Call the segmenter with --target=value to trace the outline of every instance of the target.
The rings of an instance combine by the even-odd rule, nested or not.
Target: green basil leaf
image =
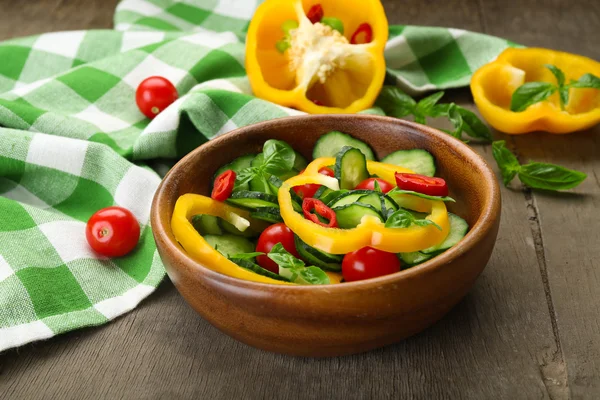
[[[426,226],[432,225],[436,227],[437,229],[441,231],[443,229],[438,224],[431,220],[427,219],[414,219],[413,223],[416,225],[423,227]]]
[[[455,103],[451,103],[448,109],[448,118],[454,127],[454,131],[452,131],[452,136],[457,137],[455,138],[461,139],[462,136],[463,126],[464,125],[462,117],[459,112]]]
[[[239,186],[244,184],[248,182],[256,177],[260,174],[260,172],[258,168],[249,167],[243,169],[238,173],[236,177],[235,186]]]
[[[408,228],[412,223],[415,218],[411,213],[403,209],[399,209],[390,214],[385,224],[385,228]]]
[[[429,116],[433,118],[441,117],[443,116],[447,116],[448,114],[449,107],[450,107],[452,103],[446,103],[442,104],[435,104],[429,111]]]
[[[600,89],[600,78],[592,74],[588,73],[580,77],[578,81],[571,83],[570,87],[579,88],[589,88]]]
[[[510,107],[511,111],[518,112],[523,111],[531,105],[545,100],[553,94],[557,89],[556,85],[546,82],[528,82],[516,89],[512,96]]]
[[[330,282],[328,275],[321,269],[315,266],[309,266],[299,271],[298,276],[305,282],[309,284],[329,284]]]
[[[453,198],[446,196],[433,196],[413,191],[405,190],[396,187],[386,194],[392,197],[397,194],[404,194],[411,195],[423,198],[430,200],[438,201],[451,202],[456,202]]]
[[[252,252],[250,253],[242,253],[236,254],[229,256],[229,259],[253,259],[258,256],[263,255],[266,253],[258,252]]]
[[[457,105],[456,107],[462,118],[463,122],[463,131],[467,133],[471,137],[481,139],[488,141],[492,140],[491,132],[488,126],[484,124],[481,120],[476,114],[471,111]]]
[[[493,142],[492,147],[493,156],[500,170],[504,185],[506,186],[510,183],[521,168],[520,164],[518,160],[514,154],[505,146],[505,140]]]
[[[565,81],[565,76],[562,70],[555,66],[550,64],[545,64],[544,66],[551,71],[557,80],[558,86],[559,87],[563,86]]]
[[[283,268],[294,270],[302,269],[305,265],[303,261],[295,257],[286,250],[281,243],[277,243],[271,250],[267,255],[270,259],[274,261],[277,265]]]
[[[263,163],[262,168],[267,172],[274,175],[281,175],[290,171],[293,167],[295,160],[295,153],[291,146],[285,142],[279,140],[271,139],[266,141],[263,147],[264,160]]]
[[[381,91],[375,103],[375,105],[383,109],[386,115],[398,118],[402,118],[413,113],[416,103],[414,99],[395,86],[384,86]]]
[[[441,91],[430,95],[422,99],[418,102],[416,106],[416,110],[421,114],[427,116],[431,116],[432,111],[437,102],[443,97],[444,93],[445,92]]]
[[[564,86],[559,89],[559,97],[560,101],[561,109],[564,110],[566,104],[568,104],[569,98],[569,87]]]
[[[374,191],[377,192],[382,193],[382,190],[377,180],[374,180]]]
[[[557,190],[565,190],[573,188],[580,184],[587,176],[586,174],[578,171],[568,169],[557,165],[545,163],[534,162],[521,166],[518,176],[521,181],[526,185],[534,189]]]
[[[426,124],[426,120],[425,116],[421,114],[416,111],[415,110],[414,118],[414,122],[421,124]]]

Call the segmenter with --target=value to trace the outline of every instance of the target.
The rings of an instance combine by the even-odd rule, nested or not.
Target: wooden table
[[[548,161],[584,171],[590,176],[574,193],[557,194],[532,192],[518,187],[503,190],[503,218],[493,258],[471,292],[449,315],[428,330],[401,343],[365,354],[335,359],[292,358],[254,350],[222,334],[190,310],[168,280],[136,310],[103,327],[82,330],[0,354],[0,398],[28,399],[109,398],[191,398],[206,399],[269,398],[470,398],[542,398],[561,399],[600,398],[600,212],[600,126],[591,131],[565,136],[543,134],[509,137],[496,132],[495,137],[505,139],[522,160]],[[522,0],[513,3],[502,0],[386,0],[385,4],[390,23],[450,26],[501,36],[526,45],[556,48],[600,59],[600,2],[593,0],[550,1]],[[0,0],[0,39],[55,30],[111,27],[115,0],[64,0],[15,2]],[[458,90],[449,97],[474,110],[468,90]],[[475,146],[476,150],[494,165],[489,146]]]

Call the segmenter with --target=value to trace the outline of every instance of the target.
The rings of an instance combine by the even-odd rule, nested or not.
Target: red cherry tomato
[[[277,243],[281,243],[284,248],[295,257],[300,258],[295,246],[293,232],[283,223],[277,223],[266,228],[261,234],[257,242],[256,251],[268,254]],[[256,257],[258,264],[262,267],[274,273],[278,273],[279,269],[278,265],[266,255],[261,255]]]
[[[229,198],[233,190],[235,182],[236,177],[236,173],[232,170],[227,170],[219,175],[215,180],[214,186],[211,194],[211,198],[218,201],[224,201]]]
[[[370,43],[372,40],[373,34],[371,26],[367,23],[364,23],[359,26],[351,37],[350,44],[361,44]]]
[[[324,103],[317,99],[313,99],[312,101],[315,105],[322,106],[324,105]]]
[[[136,102],[141,112],[147,117],[152,119],[175,101],[178,97],[177,89],[175,87],[169,80],[159,76],[152,76],[141,82],[136,91]]]
[[[132,251],[138,243],[140,235],[140,225],[132,213],[128,210],[121,207],[114,206],[99,210],[88,220],[86,228],[86,239],[94,251],[101,255],[109,257],[120,257],[125,255]]]
[[[320,22],[324,15],[323,9],[321,5],[320,4],[316,4],[311,7],[306,15],[309,20],[314,24],[318,22]]]
[[[375,190],[375,182],[377,182],[382,192],[386,193],[393,189],[395,186],[386,181],[382,179],[378,178],[368,178],[357,185],[355,189],[370,190]]]
[[[321,201],[317,199],[311,198],[305,198],[303,201],[302,207],[305,218],[319,225],[326,227],[333,228],[337,228],[338,225],[335,212]],[[327,223],[321,222],[316,214],[324,218],[330,222]],[[315,214],[312,213],[313,210]]]
[[[424,176],[424,175],[404,173],[396,173],[395,177],[398,188],[433,196],[447,196],[449,192],[448,187],[445,180],[441,178]]]
[[[394,273],[401,270],[401,264],[399,259],[394,253],[390,253],[369,247],[365,247],[345,255],[342,262],[342,273],[345,281],[349,282],[373,278]]]
[[[308,198],[312,198],[319,189],[321,185],[317,184],[307,184],[298,186],[292,188],[296,193],[300,197],[303,199]],[[334,171],[327,167],[323,167],[319,169],[319,173],[327,176],[334,177]],[[302,173],[303,171],[299,172]]]

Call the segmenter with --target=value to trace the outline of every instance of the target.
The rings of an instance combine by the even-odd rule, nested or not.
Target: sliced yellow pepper
[[[216,201],[208,197],[195,194],[185,194],[178,199],[172,216],[171,225],[174,236],[189,256],[204,266],[215,271],[232,277],[261,283],[282,284],[289,284],[286,282],[275,280],[255,273],[238,266],[208,244],[204,239],[195,229],[190,222],[191,217],[198,214],[210,215],[221,218],[235,225],[239,228],[244,226],[260,230],[264,229],[264,224],[251,218],[248,212],[228,205],[222,202]]]
[[[434,222],[443,229],[430,225],[424,227],[414,226],[406,228],[386,228],[384,223],[372,216],[365,216],[356,228],[346,229],[327,228],[314,223],[306,219],[293,209],[290,189],[296,186],[313,183],[321,184],[336,190],[337,180],[318,173],[320,167],[331,165],[336,161],[332,158],[318,158],[309,164],[302,175],[292,177],[284,182],[278,192],[278,198],[281,215],[286,225],[307,244],[323,251],[335,254],[346,254],[367,246],[381,250],[394,253],[419,251],[437,244],[444,240],[448,234],[450,229],[446,207],[443,201],[434,201],[413,196],[405,195],[418,199],[415,204],[419,210],[431,213],[427,218]],[[387,164],[369,161],[367,167],[370,173],[375,174],[387,181],[394,182],[394,172],[412,172],[403,168]]]
[[[275,103],[310,113],[354,113],[370,107],[374,102],[383,84],[385,72],[384,50],[388,36],[388,25],[384,10],[380,0],[267,0],[258,7],[249,26],[246,42],[246,69],[253,91],[256,96]],[[338,18],[344,26],[343,34],[321,22],[312,23],[306,15],[310,7],[321,4],[325,16]],[[371,42],[363,44],[350,44],[353,33],[365,22],[372,28]],[[297,27],[284,34],[282,27],[290,21],[297,21]],[[283,38],[287,41],[285,50],[278,50],[277,45]]]
[[[508,48],[496,60],[484,66],[475,72],[471,81],[471,89],[476,104],[480,112],[489,124],[500,131],[511,134],[520,134],[536,131],[544,131],[561,134],[587,129],[600,123],[600,91],[593,89],[570,89],[570,99],[564,111],[560,107],[558,93],[553,94],[548,100],[534,104],[521,112],[514,112],[509,109],[513,92],[524,83],[534,81],[544,81],[556,84],[556,79],[544,64],[554,65],[563,71],[567,82],[579,79],[583,74],[590,73],[600,77],[600,63],[588,58],[574,54],[539,48],[528,48],[522,49]]]

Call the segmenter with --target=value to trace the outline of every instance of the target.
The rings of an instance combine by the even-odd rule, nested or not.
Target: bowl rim
[[[231,285],[242,289],[263,291],[284,290],[288,293],[304,293],[308,291],[343,292],[372,288],[374,286],[382,286],[404,280],[409,280],[421,275],[433,273],[473,249],[477,244],[494,226],[495,220],[500,218],[500,190],[497,178],[486,161],[463,142],[435,128],[396,118],[383,116],[364,114],[336,114],[308,115],[290,116],[256,123],[241,127],[219,136],[193,150],[176,163],[164,177],[154,195],[151,212],[151,225],[156,241],[161,240],[168,249],[164,249],[179,261],[175,264],[185,264],[190,270],[194,270],[205,279],[212,280],[224,285]],[[293,123],[301,123],[307,119],[340,121],[347,118],[368,121],[378,121],[402,125],[412,131],[419,131],[433,139],[444,141],[447,147],[471,161],[483,176],[487,194],[479,217],[462,240],[455,246],[423,263],[395,273],[365,280],[329,285],[280,285],[250,281],[223,274],[208,268],[191,258],[177,242],[171,230],[169,220],[166,226],[162,223],[160,210],[179,168],[198,153],[206,146],[218,146],[220,142],[245,134],[249,130],[253,131],[268,127]]]

